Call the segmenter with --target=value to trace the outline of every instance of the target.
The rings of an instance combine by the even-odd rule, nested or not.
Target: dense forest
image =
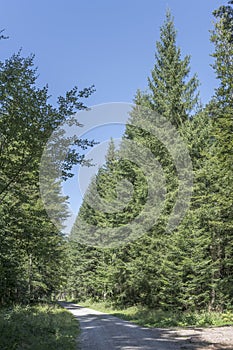
[[[78,300],[93,299],[97,301],[106,300],[120,307],[125,307],[139,304],[151,308],[182,310],[215,309],[222,310],[231,306],[233,299],[233,283],[232,204],[233,182],[232,176],[233,152],[232,132],[233,122],[232,112],[233,102],[233,67],[232,63],[233,45],[233,8],[229,5],[218,8],[214,13],[216,19],[215,26],[211,34],[211,40],[215,47],[213,68],[220,83],[211,100],[205,107],[201,105],[198,89],[199,82],[196,75],[190,77],[190,56],[183,57],[176,43],[176,31],[171,13],[167,13],[165,21],[160,31],[160,41],[156,43],[155,63],[148,80],[148,88],[145,92],[137,91],[134,101],[135,107],[129,119],[120,149],[116,149],[111,139],[105,165],[100,169],[87,190],[69,241],[70,267],[66,289],[70,296]],[[148,193],[146,179],[136,164],[124,159],[125,143],[130,140],[148,149],[163,168],[166,184],[165,200],[158,220],[149,230],[145,227],[139,238],[124,242],[121,236],[107,237],[106,233],[116,227],[120,228],[119,232],[143,210]],[[177,202],[178,190],[180,181],[171,155],[162,142],[148,131],[162,114],[179,132],[186,144],[192,161],[193,171],[193,191],[190,206],[184,218],[174,230],[167,230],[167,226]],[[133,184],[133,195],[124,210],[101,211],[98,207],[98,197],[95,199],[97,189],[100,196],[114,208],[117,202],[116,187],[124,177]],[[122,199],[131,194],[126,185],[119,189]],[[162,185],[156,176],[153,180],[155,196]],[[129,235],[133,236],[137,228],[132,224]],[[146,222],[154,212],[147,208]],[[105,248],[99,246],[99,242],[106,242]],[[144,113],[148,109],[159,114]],[[179,202],[177,215],[182,206]],[[110,244],[118,241],[122,244]],[[141,113],[135,112],[139,108]]]
[[[110,141],[105,163],[93,179],[86,193],[70,236],[67,238],[59,227],[50,221],[40,195],[39,179],[41,158],[48,139],[53,131],[64,121],[76,122],[71,117],[78,111],[86,108],[85,100],[95,91],[93,86],[80,90],[76,87],[59,97],[55,106],[50,104],[48,87],[41,88],[37,87],[37,72],[34,66],[34,56],[22,58],[21,51],[0,64],[0,282],[0,305],[34,301],[63,295],[76,300],[107,300],[121,307],[141,304],[151,308],[183,310],[221,310],[233,308],[233,182],[232,175],[233,153],[233,6],[232,1],[214,11],[215,21],[210,40],[213,44],[214,69],[218,84],[209,103],[203,107],[198,90],[199,82],[196,75],[190,76],[190,56],[183,56],[176,42],[177,35],[172,15],[168,11],[163,25],[160,30],[160,40],[156,43],[155,64],[148,78],[148,90],[136,92],[134,100],[135,106],[128,121],[120,149],[116,149],[113,140]],[[116,228],[124,229],[125,225],[135,219],[144,208],[148,194],[148,189],[144,174],[136,164],[122,158],[124,154],[124,145],[130,141],[148,149],[163,169],[166,185],[163,207],[155,224],[137,237],[121,244],[103,247],[94,244],[101,238],[101,233]],[[175,220],[183,204],[181,199],[174,213],[174,206],[177,201],[180,180],[172,157],[158,138],[148,132],[155,122],[156,115],[164,118],[175,127],[186,145],[192,162],[193,190],[190,205],[185,215],[173,229],[167,230],[171,217]],[[85,164],[85,158],[82,151],[95,144],[94,140],[74,139],[73,144],[63,164],[56,163],[64,181],[72,176],[72,165]],[[132,196],[124,210],[101,211],[93,205],[96,187],[99,194],[114,209],[117,200],[116,187],[124,178],[133,184],[133,193],[123,186],[119,190],[124,198]],[[66,196],[58,196],[61,204],[58,214],[61,228],[63,219],[67,217]],[[90,233],[85,222],[95,227],[92,244],[87,245],[84,238]],[[155,194],[161,190],[161,184],[153,176]],[[59,193],[60,181],[48,184],[48,191],[54,187]],[[150,220],[154,213],[148,209],[145,220]],[[137,113],[137,107],[142,111],[150,110],[154,113]],[[116,239],[121,243],[121,238],[108,237],[109,241]],[[2,31],[1,40],[7,40]],[[130,233],[134,237],[134,224]],[[136,129],[135,124],[142,126]]]

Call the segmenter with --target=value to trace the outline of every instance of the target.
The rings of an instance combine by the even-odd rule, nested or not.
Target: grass
[[[126,320],[133,322],[142,326],[151,327],[183,327],[194,326],[198,327],[219,326],[233,325],[233,312],[218,313],[220,312],[209,312],[205,311],[199,312],[183,312],[183,313],[149,309],[139,306],[135,306],[123,309],[119,309],[115,308],[111,305],[105,302],[95,302],[87,301],[83,303],[78,303],[83,306],[88,307],[96,310],[113,315]]]
[[[4,309],[0,309],[0,349],[4,350],[73,350],[77,349],[77,337],[79,333],[78,324],[73,315],[66,310],[55,304],[40,304],[42,305],[30,306],[16,306],[12,308]]]

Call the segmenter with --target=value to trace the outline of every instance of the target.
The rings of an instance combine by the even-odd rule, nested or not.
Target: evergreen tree
[[[213,55],[215,62],[213,66],[217,77],[219,80],[219,85],[215,92],[213,99],[208,107],[209,113],[213,121],[212,144],[208,152],[206,164],[201,173],[204,174],[208,187],[202,203],[202,211],[205,212],[211,239],[210,252],[213,266],[211,283],[212,289],[210,307],[222,307],[232,303],[233,297],[233,291],[231,281],[233,272],[232,267],[233,246],[232,245],[232,229],[233,225],[232,218],[233,201],[232,203],[233,184],[232,175],[233,153],[233,143],[232,139],[233,125],[233,116],[232,112],[233,104],[233,39],[233,9],[230,1],[229,6],[222,6],[217,10],[213,12],[216,19],[215,27],[212,33],[211,39],[215,46],[215,51]]]
[[[147,305],[166,307],[177,307],[180,291],[182,287],[181,268],[177,265],[179,258],[178,252],[179,248],[173,248],[177,251],[171,256],[176,233],[168,235],[165,230],[169,219],[173,216],[175,222],[177,222],[176,216],[180,215],[179,209],[173,213],[173,208],[176,202],[177,209],[183,206],[182,199],[177,204],[178,198],[179,183],[173,157],[167,148],[166,140],[174,140],[167,129],[163,134],[164,125],[160,115],[177,127],[180,134],[185,134],[185,125],[191,122],[191,114],[198,105],[198,96],[196,92],[198,84],[196,75],[188,81],[190,57],[186,56],[182,61],[180,49],[176,45],[176,33],[172,17],[168,11],[166,20],[161,29],[160,41],[156,43],[155,65],[152,71],[152,77],[148,78],[149,90],[145,93],[138,91],[135,100],[136,105],[142,106],[146,110],[152,109],[154,113],[149,113],[143,117],[133,112],[126,129],[126,138],[134,140],[147,147],[152,151],[155,157],[161,165],[165,175],[167,192],[162,212],[156,225],[144,237],[140,246],[143,253],[138,251],[137,243],[132,243],[132,256],[136,255],[135,266],[139,268],[138,274],[145,282],[141,293]],[[150,130],[150,124],[153,131],[153,125],[160,126],[161,140],[145,130]],[[174,144],[173,148],[176,154],[182,159],[182,148],[178,145],[176,150]],[[135,128],[134,125],[140,125],[140,128]],[[142,271],[146,275],[142,277]]]
[[[132,112],[130,119],[127,125],[126,132],[118,154],[115,153],[114,146],[111,141],[105,164],[99,171],[96,177],[92,182],[86,194],[74,227],[80,237],[81,233],[86,240],[87,226],[80,226],[79,216],[97,227],[91,232],[95,241],[97,231],[100,238],[106,227],[126,228],[130,222],[131,237],[137,239],[107,252],[111,258],[105,260],[105,282],[108,286],[110,298],[119,304],[130,305],[140,301],[143,305],[160,306],[177,305],[178,293],[177,272],[173,270],[175,265],[168,251],[169,241],[173,237],[165,235],[165,228],[175,202],[178,188],[177,172],[171,155],[162,142],[149,132],[156,121],[161,136],[172,142],[172,131],[169,135],[164,130],[164,120],[167,120],[180,128],[188,122],[189,114],[193,109],[197,102],[196,88],[198,84],[195,76],[188,81],[189,67],[189,56],[182,60],[180,50],[176,45],[176,33],[171,15],[167,13],[166,21],[161,30],[161,41],[157,43],[156,61],[149,84],[149,92],[145,93],[137,92],[135,103],[141,107],[138,114],[137,106]],[[157,172],[151,172],[152,165],[155,159],[162,166],[166,181],[167,194],[161,216],[157,224],[151,224],[158,214],[148,205],[148,191],[152,191],[154,198],[162,199],[165,184],[159,177]],[[118,187],[124,198],[132,198],[123,210],[119,206],[116,189],[123,177],[133,184],[133,193],[130,193],[128,186]],[[96,201],[96,186],[101,199],[106,198],[106,211],[97,210],[89,204]],[[131,220],[139,217],[144,224],[141,228],[140,234],[136,236],[136,227]],[[100,277],[97,267],[95,273],[95,280]],[[143,170],[147,174],[147,178],[139,173]],[[162,114],[165,119],[160,118],[156,111]],[[148,180],[153,185],[148,189]],[[157,203],[160,211],[162,203]],[[148,222],[151,228],[147,233]],[[144,210],[144,216],[138,216]],[[140,151],[134,147],[138,144]],[[151,202],[151,207],[155,206],[155,203]],[[100,199],[96,202],[98,208]],[[155,115],[159,119],[154,121]],[[116,242],[119,243],[119,235]]]
[[[113,247],[119,244],[119,241],[128,241],[133,238],[130,236],[131,232],[127,225],[130,222],[137,216],[141,209],[147,196],[147,188],[141,186],[144,182],[144,176],[141,170],[129,160],[121,157],[121,153],[117,152],[112,141],[110,141],[109,148],[106,157],[106,162],[99,170],[96,176],[92,180],[85,194],[84,199],[77,218],[72,230],[72,235],[77,237],[77,240],[82,243],[97,246]]]
[[[160,41],[156,42],[155,64],[148,81],[149,92],[145,96],[149,106],[159,114],[165,117],[177,127],[187,120],[193,110],[197,106],[198,100],[198,95],[196,92],[198,85],[198,81],[196,75],[188,80],[190,72],[190,56],[185,56],[183,60],[181,57],[181,51],[176,42],[176,30],[174,26],[174,21],[169,10],[166,15],[166,20],[160,30]]]

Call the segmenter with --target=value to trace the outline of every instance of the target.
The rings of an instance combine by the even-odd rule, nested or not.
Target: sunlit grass
[[[135,306],[123,309],[118,309],[109,304],[105,302],[97,302],[87,301],[78,304],[87,307],[125,319],[143,326],[152,327],[177,327],[196,326],[203,327],[212,326],[216,326],[233,325],[233,312],[229,312],[231,311],[221,313],[217,312],[200,311],[192,312],[171,312],[167,311],[150,309],[139,306]]]
[[[77,338],[79,331],[78,324],[72,314],[57,305],[47,305],[25,306],[16,306],[12,308],[0,310],[0,350],[7,350],[73,350],[77,349]]]

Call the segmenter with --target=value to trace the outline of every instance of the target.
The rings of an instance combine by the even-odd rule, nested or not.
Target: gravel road
[[[199,335],[202,333],[202,329],[193,331],[186,329],[184,333],[178,331],[173,329],[162,329],[158,328],[152,329],[141,327],[132,323],[125,321],[113,316],[90,309],[81,307],[75,304],[62,302],[61,305],[74,314],[80,322],[81,332],[81,350],[181,350],[190,349],[194,350],[225,349],[232,349],[232,347],[216,345],[210,341],[206,341]]]

